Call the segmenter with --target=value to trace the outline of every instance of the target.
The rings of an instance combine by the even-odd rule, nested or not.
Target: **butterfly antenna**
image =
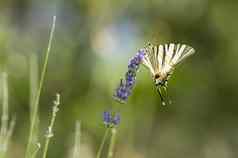
[[[166,104],[164,99],[162,95],[160,87],[158,85],[157,90],[158,92],[163,106],[167,105]]]

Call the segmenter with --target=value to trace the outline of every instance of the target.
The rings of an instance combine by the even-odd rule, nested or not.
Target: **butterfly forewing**
[[[181,62],[181,61],[194,53],[195,51],[193,48],[187,45],[183,44],[184,45],[170,43],[172,44],[167,44],[163,45],[155,46],[151,44],[145,48],[146,52],[146,56],[143,62],[145,66],[147,66],[150,70],[153,75],[158,74],[156,73],[163,74],[170,73],[174,68],[174,66]]]
[[[191,47],[183,44],[180,48],[180,45],[178,45],[174,56],[172,59],[171,63],[173,66],[181,62],[182,60],[191,55],[196,52],[195,51],[192,47]]]
[[[195,51],[192,47],[188,46],[187,45],[179,58],[180,59],[176,62],[178,63],[185,59],[186,58],[195,53]]]
[[[166,53],[167,51],[166,55],[166,59],[165,59],[168,64],[171,60],[175,51],[174,52],[175,48],[175,44],[171,44],[170,43],[169,48],[167,44],[165,45],[165,49],[167,46],[168,48],[167,47]]]
[[[153,75],[155,74],[155,69],[154,71],[155,63],[154,65],[155,60],[154,59],[155,57],[152,50],[152,46],[153,45],[149,44],[148,45],[145,49],[145,53],[146,53],[144,58],[143,60],[143,64],[150,69],[150,70]]]

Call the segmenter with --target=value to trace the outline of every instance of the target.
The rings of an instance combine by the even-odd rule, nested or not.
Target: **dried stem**
[[[60,94],[56,94],[56,100],[54,101],[54,105],[52,111],[52,115],[51,119],[50,124],[48,127],[47,133],[46,135],[45,146],[44,144],[43,154],[42,158],[46,158],[47,153],[48,149],[48,147],[50,140],[53,136],[54,135],[52,130],[53,128],[56,117],[57,111],[58,113],[59,107],[58,107],[60,104]]]

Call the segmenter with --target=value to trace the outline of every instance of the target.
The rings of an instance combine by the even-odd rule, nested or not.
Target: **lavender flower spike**
[[[103,114],[103,119],[104,123],[106,126],[107,127],[113,127],[119,125],[120,121],[120,114],[118,113],[114,114],[111,112],[105,111]]]
[[[136,78],[136,74],[143,59],[145,55],[145,51],[144,49],[140,49],[137,53],[129,62],[128,66],[128,70],[126,74],[125,75],[125,79],[121,79],[121,83],[120,84],[116,90],[115,94],[114,95],[114,99],[115,99],[121,103],[125,103],[130,95],[135,84]]]

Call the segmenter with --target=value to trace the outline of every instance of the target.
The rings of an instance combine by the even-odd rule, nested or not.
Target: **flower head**
[[[113,114],[112,112],[106,111],[103,113],[103,120],[104,124],[108,127],[113,127],[119,125],[120,121],[120,114],[118,113]]]
[[[116,91],[114,95],[114,99],[118,100],[119,102],[124,103],[126,102],[135,84],[136,78],[136,74],[143,59],[145,54],[145,50],[144,49],[140,49],[137,53],[129,62],[128,66],[128,70],[125,75],[125,79],[121,79],[121,80],[120,84],[116,90]]]

